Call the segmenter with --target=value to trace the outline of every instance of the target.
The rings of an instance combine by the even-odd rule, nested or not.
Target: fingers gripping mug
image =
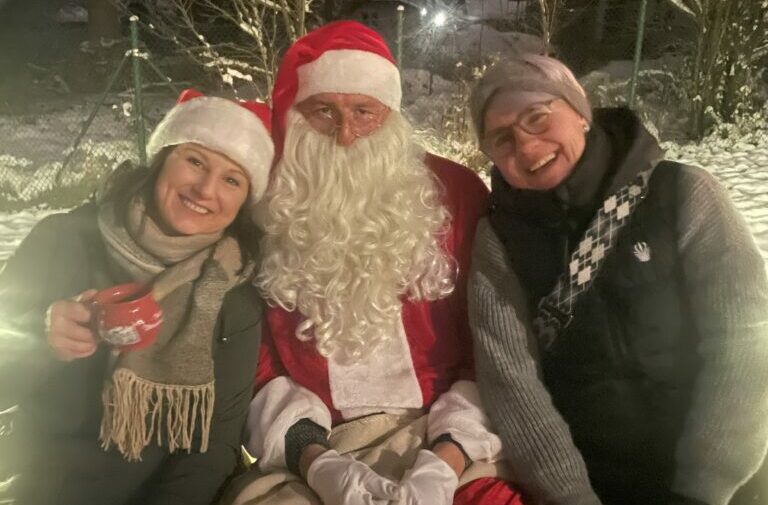
[[[151,285],[136,282],[114,286],[103,290],[95,295],[92,301],[92,322],[95,330],[99,337],[108,343],[122,350],[134,350],[146,347],[154,342],[163,321],[163,312],[154,297]]]

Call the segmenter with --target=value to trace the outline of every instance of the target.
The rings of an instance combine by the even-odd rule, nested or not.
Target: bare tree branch
[[[156,2],[144,3],[149,11],[149,22],[158,36],[172,41],[196,62],[205,68],[213,71],[223,83],[230,86],[236,91],[236,83],[249,82],[255,87],[259,96],[266,99],[273,83],[279,52],[304,32],[305,15],[311,8],[311,0],[166,0],[162,9]],[[209,36],[214,28],[223,29],[230,26],[232,34],[240,33],[223,43]]]

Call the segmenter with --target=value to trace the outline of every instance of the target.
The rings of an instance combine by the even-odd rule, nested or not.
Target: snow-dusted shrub
[[[434,75],[430,77],[427,71],[405,71],[406,83],[407,99],[412,98],[406,105],[406,114],[414,125],[424,146],[431,152],[463,164],[482,174],[487,171],[489,163],[485,155],[479,151],[471,123],[469,105],[469,97],[472,87],[485,68],[464,67],[460,62],[456,67],[456,80],[451,82]],[[427,79],[431,79],[431,95],[424,89]]]
[[[768,104],[764,104],[763,108],[755,112],[738,115],[733,123],[718,123],[711,133],[699,142],[693,142],[681,145],[673,142],[666,142],[662,144],[666,151],[669,158],[701,165],[708,169],[710,164],[719,165],[729,165],[734,156],[738,157],[744,153],[750,154],[757,153],[762,156],[760,165],[768,178],[768,157],[765,153],[768,145]]]
[[[661,68],[659,69],[647,69],[639,71],[636,92],[635,109],[645,125],[652,133],[663,140],[673,139],[680,140],[686,137],[687,117],[689,106],[686,91],[678,76],[671,70]],[[587,93],[593,108],[626,106],[630,83],[630,78],[613,79],[607,72],[595,71],[581,78],[580,81]]]
[[[719,121],[733,122],[737,115],[756,110],[760,105],[756,99],[763,69],[760,64],[768,54],[768,0],[730,0],[726,1],[668,0],[690,19],[695,27],[695,38],[688,41],[688,64],[680,70],[680,76],[687,81],[691,107],[691,133],[698,138],[702,137]]]
[[[470,168],[482,176],[486,175],[490,167],[490,163],[486,156],[479,151],[476,141],[472,138],[466,139],[452,139],[439,136],[432,130],[422,130],[418,131],[420,141],[428,151],[462,164]]]

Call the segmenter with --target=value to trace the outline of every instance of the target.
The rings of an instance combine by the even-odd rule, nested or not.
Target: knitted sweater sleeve
[[[505,250],[488,222],[486,218],[479,223],[474,245],[472,267],[469,283],[469,317],[475,341],[476,374],[482,399],[503,443],[505,455],[512,470],[514,480],[536,501],[550,505],[595,505],[601,502],[590,486],[585,463],[573,442],[567,425],[556,409],[538,374],[537,353],[531,338],[524,292],[508,261]]]
[[[765,265],[745,223],[730,200],[725,189],[705,170],[684,166],[678,182],[678,247],[682,261],[685,291],[700,339],[696,350],[701,360],[701,369],[694,385],[692,404],[676,452],[677,465],[673,491],[711,505],[725,505],[737,488],[756,471],[765,455],[768,440],[768,294]]]

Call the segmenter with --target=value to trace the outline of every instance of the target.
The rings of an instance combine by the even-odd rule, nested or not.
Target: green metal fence
[[[53,207],[70,207],[76,205],[93,192],[102,176],[127,159],[142,162],[143,147],[147,134],[177,97],[178,90],[155,64],[139,40],[140,23],[134,18],[131,23],[132,40],[131,48],[118,60],[111,62],[112,74],[101,96],[68,96],[42,104],[32,113],[20,115],[0,115],[0,211],[14,211],[43,204]]]

